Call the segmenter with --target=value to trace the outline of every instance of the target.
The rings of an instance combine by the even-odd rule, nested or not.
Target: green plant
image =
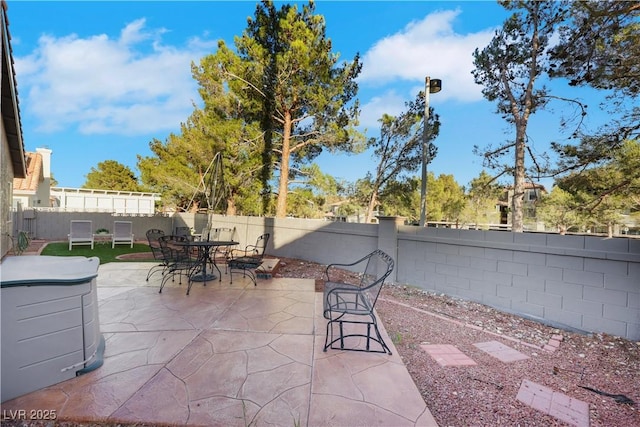
[[[118,256],[131,253],[150,252],[151,250],[147,244],[138,243],[134,243],[133,248],[123,244],[112,249],[111,245],[95,245],[93,250],[88,246],[74,247],[70,251],[67,242],[51,242],[42,250],[41,255],[60,256],[75,256],[98,257],[101,264],[112,262],[121,262],[125,260],[116,259]],[[154,260],[151,256],[149,261]]]
[[[30,243],[30,239],[26,231],[19,231],[17,238],[8,233],[3,234],[10,239],[12,243],[12,248],[15,255],[21,255],[28,247]]]
[[[391,339],[394,344],[401,344],[403,339],[403,335],[399,332],[395,332],[394,330],[391,335]]]
[[[109,232],[109,230],[105,228],[100,228],[96,230],[96,234],[108,234]]]

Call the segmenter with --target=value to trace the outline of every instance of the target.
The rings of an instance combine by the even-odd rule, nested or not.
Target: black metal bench
[[[390,274],[394,267],[394,260],[387,254],[381,250],[377,250],[350,264],[330,264],[325,271],[327,281],[324,288],[323,315],[328,320],[324,351],[326,352],[328,348],[344,350],[361,351],[392,354],[390,349],[384,341],[379,330],[374,310],[377,299],[385,280]],[[336,267],[360,272],[358,283],[343,283],[332,280],[332,273]],[[353,325],[366,325],[366,333],[356,330],[359,326]],[[364,349],[358,340],[362,338],[366,339]],[[346,333],[344,324],[351,325]],[[347,338],[353,344],[345,346]],[[378,344],[372,348],[371,341]],[[337,327],[337,334],[333,331]],[[339,342],[339,346],[333,346]]]

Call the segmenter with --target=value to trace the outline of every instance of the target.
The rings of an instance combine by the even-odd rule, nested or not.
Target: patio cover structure
[[[313,279],[278,278],[261,280],[257,289],[248,278],[229,283],[227,274],[221,280],[194,285],[188,297],[183,285],[171,284],[158,294],[159,275],[147,283],[148,263],[112,263],[99,266],[98,294],[101,329],[106,341],[104,365],[95,371],[3,403],[3,410],[22,409],[55,409],[58,419],[123,421],[178,425],[235,426],[257,425],[346,426],[360,425],[435,426],[435,421],[381,324],[381,330],[394,355],[333,350],[322,352],[327,321],[322,316],[322,292],[315,292]]]

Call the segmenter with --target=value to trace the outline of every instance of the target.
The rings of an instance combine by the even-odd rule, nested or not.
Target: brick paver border
[[[550,388],[541,385],[528,380],[524,378],[517,395],[517,400],[535,409],[545,413],[577,427],[589,427],[589,407],[588,403],[571,397],[562,393],[555,392]]]
[[[477,365],[475,361],[468,357],[455,346],[442,344],[430,345],[423,344],[420,347],[436,360],[436,362],[442,366],[472,366]]]
[[[487,341],[489,342],[478,343],[474,344],[474,346],[503,362],[508,363],[523,360],[529,359],[530,357],[512,348],[497,341]]]

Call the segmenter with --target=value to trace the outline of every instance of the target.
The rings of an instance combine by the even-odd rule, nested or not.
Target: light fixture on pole
[[[425,108],[423,133],[422,156],[421,193],[421,209],[419,226],[424,227],[426,224],[426,211],[427,171],[427,166],[429,159],[429,146],[428,131],[429,109],[429,97],[430,93],[436,93],[441,91],[442,87],[442,81],[439,79],[432,79],[427,75],[425,82]]]

